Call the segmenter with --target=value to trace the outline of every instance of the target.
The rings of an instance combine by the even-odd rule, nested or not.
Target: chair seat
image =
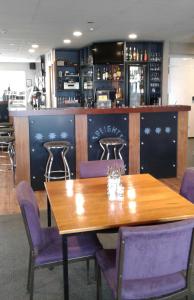
[[[158,277],[156,278],[150,278],[134,280],[123,280],[122,296],[122,300],[139,299],[143,299],[155,297],[161,297],[159,296],[170,294],[176,291],[184,288],[186,284],[184,277],[181,273],[176,273],[168,275]],[[115,278],[116,270],[115,271],[116,265],[116,250],[99,250],[96,254],[97,261],[103,273],[112,292],[114,297],[116,298],[117,282],[117,278]]]
[[[62,240],[56,228],[50,228],[43,228],[42,231],[44,242],[44,247],[38,251],[38,254],[35,259],[35,265],[39,266],[41,265],[48,264],[51,262],[62,262]],[[90,256],[95,256],[96,251],[100,249],[101,246],[95,234],[91,233],[85,233],[80,235],[72,236],[68,237],[68,259],[71,260],[79,258],[84,258]]]

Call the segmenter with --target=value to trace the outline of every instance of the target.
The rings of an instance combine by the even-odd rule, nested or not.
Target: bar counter
[[[108,136],[116,136],[124,138],[127,144],[122,153],[128,174],[145,173],[150,173],[156,177],[181,177],[186,167],[187,155],[187,147],[188,113],[191,108],[190,106],[170,105],[168,106],[148,106],[117,108],[75,108],[14,111],[10,112],[10,117],[13,121],[15,129],[16,165],[16,182],[23,180],[28,180],[32,185],[34,189],[39,189],[43,188],[45,166],[48,155],[43,147],[43,143],[49,140],[57,140],[66,139],[70,141],[71,145],[67,158],[69,160],[72,178],[79,178],[79,162],[83,160],[90,160],[99,159],[101,154],[101,149],[99,146],[99,139]]]

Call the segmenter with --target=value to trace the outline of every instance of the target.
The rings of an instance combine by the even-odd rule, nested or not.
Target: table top
[[[122,176],[121,181],[124,187],[124,200],[109,200],[107,193],[107,177],[70,180],[64,181],[59,181],[45,182],[45,186],[58,229],[60,234],[66,234],[90,231],[94,231],[117,228],[126,225],[133,225],[154,224],[164,222],[174,221],[194,217],[194,205],[183,197],[169,188],[161,182],[148,174],[139,174],[135,175],[128,175]]]

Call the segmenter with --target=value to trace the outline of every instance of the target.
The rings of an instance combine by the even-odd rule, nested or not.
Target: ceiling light
[[[71,40],[69,39],[65,39],[64,38],[63,43],[68,44],[72,43],[71,42]]]
[[[33,49],[29,49],[28,52],[33,53],[36,51]]]
[[[11,46],[15,46],[15,44],[13,43],[8,44]]]
[[[79,31],[75,31],[74,33],[73,31],[73,35],[77,37],[80,37],[82,34],[83,33]]]
[[[89,29],[90,31],[94,31],[94,27],[90,27]]]
[[[137,37],[137,34],[133,33],[128,35],[129,39],[137,39],[138,35]]]
[[[32,46],[30,47],[37,49],[35,48],[39,48],[39,45],[37,44],[32,44]]]

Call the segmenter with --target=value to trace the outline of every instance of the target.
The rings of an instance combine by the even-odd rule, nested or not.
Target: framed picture
[[[26,79],[26,87],[31,87],[32,85],[32,80],[30,79]]]

